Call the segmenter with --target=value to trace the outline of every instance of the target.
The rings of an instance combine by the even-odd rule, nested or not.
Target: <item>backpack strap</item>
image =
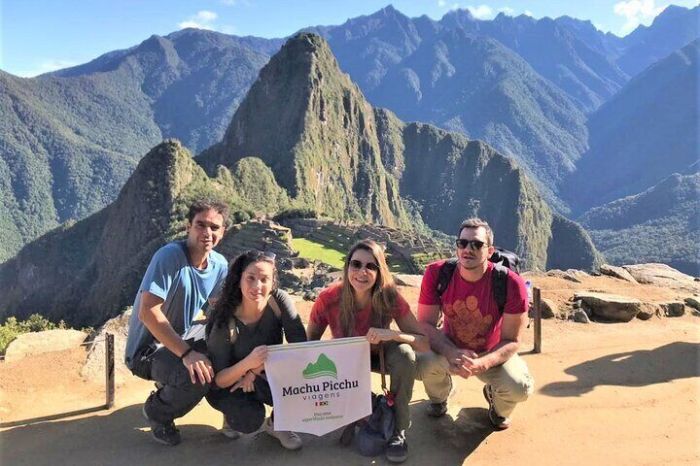
[[[281,311],[278,303],[276,298],[277,290],[276,290],[271,293],[268,303],[277,319],[281,319]]]
[[[450,258],[443,263],[440,268],[438,273],[438,277],[436,287],[436,292],[439,298],[441,297],[449,285],[457,265],[457,258]]]
[[[499,263],[495,263],[492,272],[492,290],[498,309],[500,315],[503,315],[507,296],[507,280],[509,269]]]

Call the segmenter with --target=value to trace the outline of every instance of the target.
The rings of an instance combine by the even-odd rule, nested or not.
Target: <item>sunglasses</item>
[[[276,259],[276,254],[272,252],[266,251],[258,251],[265,257],[274,260]]]
[[[456,240],[456,245],[459,249],[463,249],[468,247],[472,250],[478,250],[482,249],[485,244],[483,241],[477,240],[469,240],[461,238]]]
[[[361,261],[354,259],[349,261],[349,263],[350,267],[356,270],[361,270],[364,266],[368,271],[377,272],[379,271],[379,267],[376,263],[372,262],[364,263]]]
[[[254,249],[248,251],[244,253],[250,257],[258,258],[259,257],[264,257],[270,259],[274,261],[276,258],[276,254],[272,252],[268,251],[263,251]]]

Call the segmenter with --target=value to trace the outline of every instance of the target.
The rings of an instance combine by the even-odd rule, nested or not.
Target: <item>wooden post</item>
[[[114,406],[115,384],[114,339],[114,335],[110,333],[106,333],[105,338],[105,359],[106,393],[105,409],[110,409]]]
[[[533,353],[541,353],[541,322],[542,318],[541,305],[541,298],[540,289],[534,286],[533,291],[534,322],[534,344]]]

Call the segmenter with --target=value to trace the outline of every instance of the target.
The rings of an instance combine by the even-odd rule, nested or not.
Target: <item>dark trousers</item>
[[[410,422],[410,415],[409,404],[411,400],[416,370],[416,356],[412,347],[408,344],[404,343],[400,344],[396,342],[384,342],[386,374],[390,376],[390,390],[394,395],[394,411],[396,418],[396,431],[408,429]],[[371,356],[371,367],[373,372],[380,372],[379,355],[373,353]]]
[[[255,390],[252,392],[244,392],[240,388],[231,393],[228,389],[212,389],[207,395],[207,399],[211,406],[223,413],[230,427],[235,431],[243,433],[252,433],[259,429],[263,423],[265,418],[265,405],[272,406],[273,403],[271,391],[268,383],[263,377],[257,376],[254,382]]]
[[[153,380],[161,387],[149,397],[145,403],[144,409],[151,420],[164,424],[170,423],[175,419],[183,416],[193,409],[208,392],[210,388],[209,384],[192,383],[188,372],[180,359],[163,346],[150,354],[147,350],[141,355],[136,357],[131,371],[136,375],[147,380]]]

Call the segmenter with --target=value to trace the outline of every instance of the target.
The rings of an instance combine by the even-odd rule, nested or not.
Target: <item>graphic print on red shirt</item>
[[[493,264],[489,262],[486,273],[476,282],[468,282],[461,277],[458,267],[441,298],[436,294],[436,287],[440,268],[445,261],[441,260],[428,265],[422,280],[419,304],[432,305],[441,304],[444,315],[443,331],[457,347],[472,350],[479,353],[492,349],[500,341],[502,321],[492,290],[492,282]],[[524,281],[517,273],[509,271],[507,282],[507,298],[503,314],[519,314],[526,311],[528,304],[527,293]],[[423,318],[419,315],[419,321]]]

